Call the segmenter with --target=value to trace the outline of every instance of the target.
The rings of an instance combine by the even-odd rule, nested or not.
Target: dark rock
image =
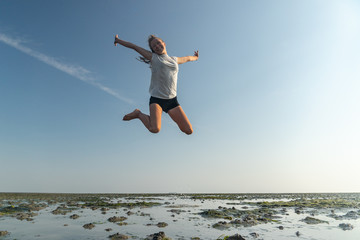
[[[115,216],[111,217],[107,220],[110,222],[121,222],[127,219],[126,217],[118,217]]]
[[[167,211],[170,212],[178,214],[178,215],[182,212],[186,212],[186,211],[179,209],[172,209]]]
[[[111,235],[107,238],[109,238],[113,240],[124,240],[129,239],[129,236],[118,233]]]
[[[359,216],[357,212],[353,211],[350,211],[342,217],[345,219],[348,219],[355,220],[359,218]]]
[[[219,230],[232,227],[232,224],[225,221],[220,221],[220,222],[213,224],[213,225],[212,227],[217,229],[221,229]]]
[[[0,236],[5,236],[9,234],[9,232],[7,231],[0,231]]]
[[[96,226],[92,223],[88,223],[88,224],[83,225],[83,228],[91,230],[89,229],[91,229],[95,227]]]
[[[231,221],[230,223],[236,225],[249,226],[253,226],[257,224],[258,224],[258,222],[255,216],[247,215],[246,215],[241,218]]]
[[[171,238],[167,237],[164,232],[158,232],[160,233],[155,233],[150,235],[145,239],[147,240],[171,240]]]
[[[240,235],[239,234],[235,234],[235,235],[230,236],[226,239],[229,240],[245,240],[245,238],[244,238]]]
[[[52,211],[52,214],[57,215],[66,215],[66,214],[71,212],[74,209],[70,208],[66,207],[68,206],[61,204],[63,205],[58,206],[55,210]]]
[[[300,221],[302,221],[308,224],[316,224],[325,223],[329,224],[327,223],[329,222],[325,221],[311,217],[307,217],[304,219]]]
[[[75,219],[79,218],[79,215],[75,214],[74,214],[70,216],[71,219]]]
[[[295,235],[299,237],[301,234],[298,230],[295,234],[297,234]]]
[[[129,216],[134,214],[134,212],[128,211],[126,214]]]
[[[301,208],[296,208],[295,211],[295,213],[299,214],[303,213],[303,209]]]
[[[34,219],[31,217],[37,216],[37,213],[34,213],[31,212],[27,213],[17,213],[15,216],[15,218],[19,220],[24,220],[31,221]]]
[[[156,225],[161,228],[168,226],[168,224],[164,222],[160,222]]]
[[[112,231],[112,229],[111,228],[107,228],[107,229],[104,230],[108,232]]]
[[[285,228],[282,226],[277,227],[281,230],[283,230]]]
[[[259,236],[259,234],[255,232],[249,234],[254,238],[258,238]]]
[[[360,216],[358,212],[353,211],[349,211],[347,214],[340,216],[342,215],[337,215],[332,212],[332,213],[328,215],[328,216],[333,218],[337,220],[345,220],[343,219],[352,220],[357,220]]]
[[[353,225],[352,225],[348,223],[341,223],[340,225],[339,223],[339,228],[340,228],[345,231],[348,230],[352,230],[354,228]]]

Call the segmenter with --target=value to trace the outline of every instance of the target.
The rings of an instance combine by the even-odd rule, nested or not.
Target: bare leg
[[[191,124],[181,106],[178,106],[168,111],[168,113],[172,119],[176,122],[179,127],[181,131],[189,135],[193,133],[192,125]]]
[[[141,121],[148,130],[153,133],[157,133],[160,131],[161,127],[161,122],[162,108],[157,104],[150,104],[150,116],[143,113],[138,109],[136,109],[132,112],[124,116],[123,121],[127,121],[139,118]]]

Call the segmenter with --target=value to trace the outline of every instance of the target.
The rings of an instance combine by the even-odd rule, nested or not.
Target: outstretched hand
[[[198,58],[199,58],[199,51],[198,50],[194,52],[194,56]]]

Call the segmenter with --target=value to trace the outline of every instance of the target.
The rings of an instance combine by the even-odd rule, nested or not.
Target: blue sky
[[[5,1],[0,2],[0,191],[61,192],[334,192],[359,191],[360,147],[360,85],[359,81],[360,47],[360,3],[356,1],[301,0],[287,1],[101,1]],[[137,53],[123,47],[113,47],[114,34],[147,49],[147,35],[155,34],[165,40],[169,56],[187,56],[199,49],[199,61],[180,65],[178,88],[178,99],[193,125],[194,133],[190,136],[181,133],[168,116],[164,113],[161,133],[154,135],[147,131],[139,121],[123,122],[121,117],[136,108],[148,113],[150,71],[148,66],[137,61]]]

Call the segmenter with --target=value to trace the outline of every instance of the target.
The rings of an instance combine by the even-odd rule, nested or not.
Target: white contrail
[[[80,66],[75,66],[59,62],[59,61],[54,58],[33,50],[29,48],[22,45],[20,40],[13,39],[5,34],[0,33],[0,41],[14,48],[47,64],[78,79],[83,81],[94,86],[119,99],[129,104],[134,105],[134,101],[121,95],[115,91],[107,87],[96,81],[96,79],[92,76],[90,71]]]

